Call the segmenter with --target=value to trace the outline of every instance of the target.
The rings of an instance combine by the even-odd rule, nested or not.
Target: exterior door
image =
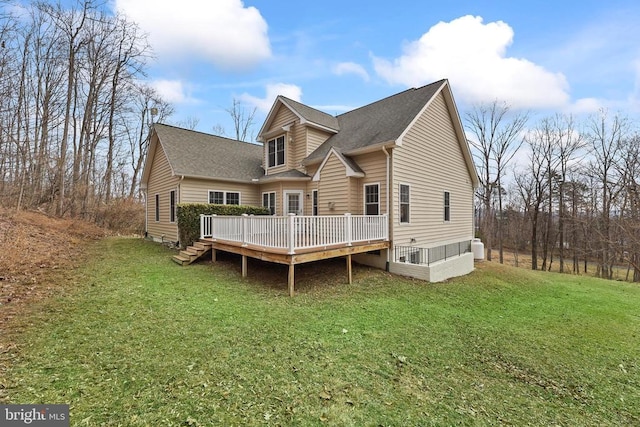
[[[303,191],[284,191],[285,210],[285,214],[293,213],[297,215],[303,215]]]

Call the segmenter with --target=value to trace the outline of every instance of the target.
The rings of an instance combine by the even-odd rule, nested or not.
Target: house
[[[474,268],[470,247],[474,231],[474,189],[478,184],[478,178],[448,80],[442,80],[422,87],[410,89],[340,115],[333,116],[282,96],[277,97],[258,134],[260,146],[160,124],[154,125],[141,184],[147,199],[147,234],[155,240],[177,241],[176,203],[211,203],[261,205],[270,208],[274,215],[320,216],[353,215],[382,216],[389,226],[383,249],[352,252],[356,261],[402,274],[435,281],[470,272]]]

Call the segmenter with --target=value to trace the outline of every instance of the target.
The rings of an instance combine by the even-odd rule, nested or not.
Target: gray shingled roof
[[[283,96],[280,96],[281,100],[292,109],[296,112],[308,122],[314,123],[339,132],[340,128],[337,118],[329,114],[292,100]]]
[[[154,128],[174,173],[179,176],[214,178],[229,180],[251,182],[252,179],[260,179],[264,174],[262,167],[263,146],[244,142],[163,124],[155,123]]]
[[[259,180],[263,181],[267,181],[275,179],[288,178],[302,178],[300,179],[310,178],[310,176],[299,171],[295,169],[291,169],[286,171],[265,176],[264,176]]]
[[[372,145],[396,140],[409,125],[427,103],[438,91],[446,80],[442,80],[419,88],[412,88],[373,103],[337,116],[340,130],[338,134],[333,135],[321,145],[305,159],[305,163],[321,160],[333,146],[340,152],[345,153]]]

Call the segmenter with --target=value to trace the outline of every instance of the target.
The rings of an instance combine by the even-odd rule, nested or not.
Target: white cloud
[[[144,31],[148,33],[154,50],[161,60],[172,59],[198,58],[206,60],[223,69],[247,69],[270,57],[271,49],[267,33],[268,25],[256,7],[245,7],[241,0],[182,0],[178,2],[163,0],[115,0],[115,8],[139,24]]]
[[[302,89],[298,86],[290,84],[280,83],[268,84],[266,87],[266,96],[263,98],[256,97],[245,93],[240,96],[240,99],[258,108],[262,112],[269,112],[277,96],[282,95],[295,101],[301,102],[302,93]]]
[[[197,103],[198,101],[189,95],[186,85],[181,80],[173,80],[159,79],[151,82],[151,86],[160,94],[163,99],[171,103],[180,104]]]
[[[333,67],[333,71],[335,75],[354,74],[359,76],[365,81],[369,81],[370,79],[369,75],[362,65],[352,62],[342,62]]]
[[[432,27],[418,40],[410,42],[404,46],[402,56],[391,61],[373,56],[374,67],[377,73],[390,83],[417,86],[425,84],[438,79],[447,78],[452,82],[456,96],[467,102],[489,102],[496,99],[506,101],[516,108],[548,108],[565,106],[569,103],[568,84],[564,75],[560,73],[553,73],[526,59],[510,57],[506,55],[507,48],[513,43],[514,31],[509,25],[501,21],[484,24],[482,18],[468,15],[449,22],[441,22]]]
[[[567,109],[569,113],[578,114],[587,114],[594,113],[598,111],[604,107],[603,102],[595,98],[582,98],[577,100],[573,103]]]

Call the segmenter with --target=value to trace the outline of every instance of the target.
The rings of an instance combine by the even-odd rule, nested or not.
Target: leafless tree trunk
[[[73,9],[65,10],[58,4],[55,8],[45,3],[40,3],[40,7],[50,15],[66,39],[67,49],[67,89],[65,105],[63,132],[60,142],[60,150],[56,168],[57,172],[57,193],[58,201],[56,211],[58,215],[63,216],[65,209],[65,181],[67,162],[67,150],[69,135],[69,131],[72,119],[71,112],[74,96],[74,92],[76,73],[76,56],[85,42],[82,31],[92,5],[90,0],[85,0],[81,10]]]
[[[495,214],[492,208],[492,200],[494,196],[494,190],[498,190],[497,194],[498,200],[499,215],[502,216],[502,181],[505,169],[522,144],[522,138],[520,134],[527,122],[529,116],[525,113],[511,113],[508,104],[496,101],[490,104],[476,106],[466,116],[466,128],[474,135],[475,139],[470,141],[478,167],[481,186],[479,195],[484,207],[483,218],[482,222],[487,253],[487,260],[492,261],[492,252],[495,218]],[[501,264],[503,260],[503,231],[502,219],[498,223],[498,239]]]
[[[249,136],[253,140],[253,131],[254,119],[257,107],[250,111],[247,111],[238,100],[234,98],[230,108],[226,109],[233,121],[236,139],[242,141],[246,141]]]
[[[589,123],[589,134],[587,138],[591,155],[593,159],[590,163],[589,172],[599,182],[601,195],[601,208],[599,222],[596,230],[599,240],[598,244],[599,254],[599,271],[601,277],[611,279],[613,275],[613,261],[611,247],[612,243],[611,224],[612,207],[618,195],[623,188],[620,184],[620,179],[616,166],[620,160],[622,144],[628,133],[628,124],[627,119],[615,114],[611,119],[603,109],[599,114],[590,118]]]

